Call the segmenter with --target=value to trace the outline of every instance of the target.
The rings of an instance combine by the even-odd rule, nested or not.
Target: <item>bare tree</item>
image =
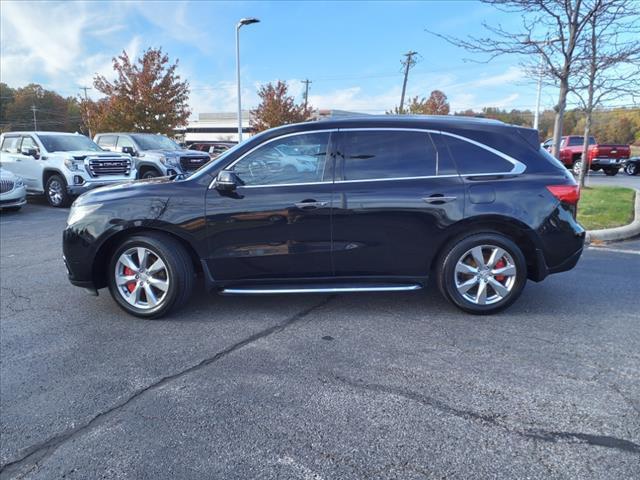
[[[521,28],[517,31],[506,30],[501,25],[482,23],[489,33],[488,37],[476,37],[472,36],[462,39],[452,36],[430,32],[456,46],[464,48],[471,52],[489,55],[486,63],[501,55],[514,55],[520,57],[522,64],[530,73],[543,75],[546,79],[559,87],[559,96],[555,111],[555,117],[552,153],[557,157],[559,148],[559,141],[562,134],[563,118],[570,89],[569,81],[573,71],[576,49],[586,26],[593,15],[606,0],[482,0],[482,2],[522,18]],[[541,67],[537,62],[541,58]]]
[[[582,107],[585,119],[583,148],[581,159],[574,167],[579,173],[579,186],[584,188],[585,176],[588,169],[588,160],[589,139],[591,132],[593,112],[605,103],[629,99],[635,102],[640,96],[640,27],[638,23],[640,9],[636,0],[607,0],[589,19],[576,61],[579,67],[571,89],[578,99]]]

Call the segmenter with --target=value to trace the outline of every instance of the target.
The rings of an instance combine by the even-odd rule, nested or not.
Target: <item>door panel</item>
[[[331,262],[331,234],[330,221],[332,202],[332,183],[310,186],[252,187],[239,187],[235,193],[230,195],[223,194],[214,189],[207,192],[207,216],[210,257],[208,261],[210,270],[216,280],[234,280],[328,276],[332,275]]]
[[[41,160],[34,158],[33,156],[25,155],[20,152],[16,157],[16,161],[18,162],[20,173],[19,173],[24,179],[28,190],[37,190],[42,191],[43,186],[41,186],[43,169]],[[40,151],[39,147],[33,139],[29,136],[23,137],[20,149],[25,150],[31,148],[35,148]]]
[[[423,277],[428,275],[429,266],[444,238],[444,232],[447,227],[464,217],[464,185],[458,176],[442,178],[353,183],[337,183],[333,215],[334,267],[337,276],[400,276]]]

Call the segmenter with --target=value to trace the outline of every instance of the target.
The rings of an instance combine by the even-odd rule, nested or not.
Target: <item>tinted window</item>
[[[82,135],[38,135],[39,138],[45,149],[49,152],[83,151],[101,151],[101,149],[98,145],[88,138]]]
[[[571,136],[573,137],[569,137],[569,141],[568,145],[571,146],[579,146],[583,144],[583,137],[579,137]]]
[[[116,144],[117,136],[113,135],[103,135],[98,138],[97,143],[97,144],[106,149],[113,150],[115,149]]]
[[[342,133],[341,152],[344,158],[344,165],[343,178],[347,180],[356,180],[431,176],[436,174],[436,150],[428,134],[424,132],[398,131],[354,131]]]
[[[246,185],[272,185],[292,183],[320,182],[331,176],[330,171],[325,175],[329,134],[324,132],[295,135],[281,139],[274,140],[258,148],[243,158],[233,166],[233,170]]]
[[[510,172],[515,167],[512,163],[489,151],[481,147],[464,140],[453,137],[444,134],[441,138],[445,141],[461,175],[480,174],[503,173]]]
[[[2,142],[0,149],[4,152],[11,153],[17,153],[20,137],[5,137]]]
[[[135,134],[131,136],[140,147],[141,150],[181,150],[182,147],[170,139],[162,135],[150,134]]]

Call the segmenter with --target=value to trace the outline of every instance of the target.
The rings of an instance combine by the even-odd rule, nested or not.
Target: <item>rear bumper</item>
[[[626,158],[611,159],[603,158],[596,158],[591,160],[591,166],[602,167],[622,167],[627,160]]]

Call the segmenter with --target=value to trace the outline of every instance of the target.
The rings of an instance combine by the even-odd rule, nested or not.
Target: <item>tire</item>
[[[604,168],[604,171],[605,175],[610,176],[614,176],[618,174],[619,170],[619,168]]]
[[[637,163],[627,163],[624,169],[625,173],[630,176],[638,175],[639,172],[640,174],[640,170]]]
[[[466,312],[479,315],[496,313],[509,307],[520,296],[527,279],[527,270],[525,257],[519,247],[506,236],[493,232],[481,232],[453,240],[446,246],[438,263],[437,274],[438,286],[444,297],[457,307]],[[477,269],[474,253],[482,252],[483,269]],[[491,260],[494,249],[499,256],[492,269],[486,269],[487,265]],[[501,263],[506,275],[497,275],[490,273]],[[500,284],[499,290],[494,288],[494,284]],[[459,263],[465,264],[459,267]],[[484,298],[481,292],[484,291]]]
[[[48,202],[52,207],[61,208],[68,207],[70,204],[72,199],[67,190],[66,182],[62,176],[54,174],[47,181],[45,188],[45,195]]]
[[[128,238],[115,250],[109,263],[108,282],[110,293],[118,305],[128,313],[141,318],[154,319],[161,317],[185,304],[192,293],[195,273],[191,258],[181,243],[168,235],[161,233],[151,232]],[[131,277],[128,282],[117,284],[116,275]],[[146,251],[146,261],[140,269],[140,250]],[[157,269],[152,272],[150,268],[155,265]],[[162,263],[158,270],[158,260]],[[125,254],[130,261],[126,261]]]
[[[572,172],[577,178],[578,175],[579,177],[580,171],[582,168],[582,160],[575,160],[571,168]]]
[[[157,170],[153,169],[150,169],[146,171],[139,177],[142,179],[147,179],[160,177],[161,175]]]

